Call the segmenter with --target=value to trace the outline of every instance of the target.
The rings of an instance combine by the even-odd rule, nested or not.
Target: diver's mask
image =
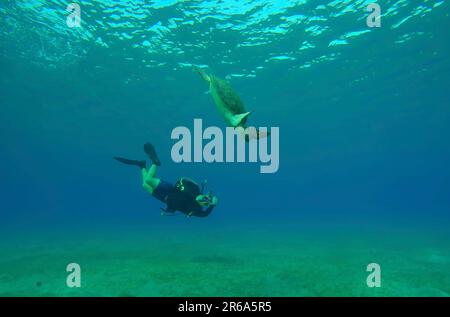
[[[208,194],[209,195],[205,195],[201,194],[203,195],[199,195],[196,197],[196,201],[202,206],[203,206],[207,207],[211,205],[213,200],[212,197],[212,195]]]

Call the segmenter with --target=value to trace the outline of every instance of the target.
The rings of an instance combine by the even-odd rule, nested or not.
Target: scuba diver
[[[180,211],[188,216],[207,217],[218,203],[218,198],[211,193],[203,194],[203,187],[201,190],[199,185],[191,179],[183,177],[174,184],[155,177],[157,168],[161,163],[156,153],[154,146],[149,143],[144,143],[144,150],[152,163],[151,167],[147,169],[145,160],[133,160],[121,157],[114,157],[114,159],[124,164],[136,166],[140,168],[142,176],[142,185],[144,189],[157,199],[165,203],[168,207],[162,209],[162,215],[175,213],[175,211]]]

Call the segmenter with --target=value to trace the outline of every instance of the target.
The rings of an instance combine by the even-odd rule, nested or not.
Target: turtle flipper
[[[196,66],[193,66],[193,71],[194,71],[200,75],[205,81],[210,82],[211,80],[209,75],[202,69]]]
[[[244,125],[246,122],[247,118],[251,113],[252,112],[247,112],[245,113],[237,114],[232,116],[230,122],[233,127],[236,127]]]
[[[270,131],[265,131],[263,132],[258,129],[257,130],[257,138],[258,140],[262,138],[266,138],[270,136],[271,132],[270,134]]]

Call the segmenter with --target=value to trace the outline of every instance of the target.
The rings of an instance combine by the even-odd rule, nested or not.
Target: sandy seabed
[[[260,226],[237,225],[206,229],[197,225],[192,227],[126,227],[87,231],[75,234],[34,234],[22,235],[2,234],[0,266],[0,296],[352,296],[450,296],[450,240],[446,234],[438,231],[421,231],[377,230],[369,231],[358,228],[337,228],[311,225],[302,227],[264,224]],[[69,288],[66,284],[66,266],[70,263],[78,263],[81,268],[81,288]],[[369,274],[366,270],[368,263],[379,263],[381,270],[381,288],[369,288],[365,282]]]

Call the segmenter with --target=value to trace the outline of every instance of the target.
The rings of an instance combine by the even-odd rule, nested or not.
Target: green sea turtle
[[[226,81],[212,75],[208,74],[203,70],[194,66],[194,69],[203,79],[209,83],[209,89],[218,110],[225,120],[228,125],[234,127],[241,127],[245,129],[248,116],[252,112],[247,112],[239,96]]]

